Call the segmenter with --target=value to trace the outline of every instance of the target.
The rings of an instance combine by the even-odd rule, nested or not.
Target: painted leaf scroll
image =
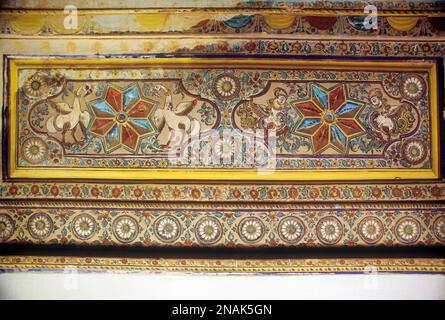
[[[172,179],[327,180],[350,179],[438,178],[436,75],[434,62],[367,61],[363,62],[267,59],[216,59],[152,58],[148,59],[116,59],[112,61],[88,59],[47,61],[41,64],[28,60],[11,60],[10,102],[11,124],[10,176],[25,178],[51,178]]]

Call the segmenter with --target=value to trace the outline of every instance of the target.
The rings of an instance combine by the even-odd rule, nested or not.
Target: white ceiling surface
[[[79,273],[68,271],[64,273],[42,272],[17,272],[0,274],[0,299],[440,299],[445,300],[445,275],[419,274],[393,274],[291,275],[230,275],[170,273],[137,272],[133,273]]]

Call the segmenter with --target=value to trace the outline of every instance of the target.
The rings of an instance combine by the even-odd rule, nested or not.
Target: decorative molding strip
[[[122,183],[118,184],[90,183],[76,183],[72,182],[62,183],[17,182],[0,184],[0,198],[5,199],[23,199],[88,200],[151,201],[175,201],[180,202],[189,201],[200,202],[204,201],[253,202],[310,202],[323,201],[338,202],[389,201],[393,202],[404,201],[440,201],[445,200],[445,183],[389,184],[310,184],[286,184],[282,183],[270,184],[214,184],[205,183],[193,184],[136,184]]]
[[[207,209],[179,208],[167,210],[163,209],[73,209],[67,208],[53,209],[33,208],[17,209],[5,208],[0,210],[0,243],[100,245],[157,247],[155,246],[177,246],[181,247],[198,246],[251,247],[303,246],[308,247],[345,247],[382,245],[387,247],[398,246],[441,245],[445,244],[445,208],[411,209],[387,208],[377,209],[351,209],[340,208],[320,209],[315,205],[307,209],[285,209],[281,210],[269,209],[258,210],[252,209]]]
[[[299,260],[295,259],[230,260],[190,259],[144,259],[124,258],[72,257],[24,256],[2,256],[0,260],[0,270],[7,271],[37,271],[56,270],[62,272],[68,269],[72,272],[75,270],[96,272],[113,270],[118,271],[162,271],[195,272],[222,272],[267,273],[271,272],[280,273],[386,273],[390,272],[413,273],[445,273],[445,259],[303,259]]]
[[[369,14],[364,12],[365,5],[359,9],[347,9],[343,10],[329,9],[284,9],[280,8],[272,9],[265,8],[259,9],[249,8],[177,9],[152,9],[130,10],[123,9],[105,10],[81,9],[77,11],[78,16],[77,25],[72,28],[64,28],[65,14],[63,10],[6,10],[0,11],[0,34],[37,35],[100,35],[116,33],[135,34],[166,33],[201,34],[252,34],[257,33],[301,35],[305,34],[358,35],[366,34],[384,36],[421,36],[428,37],[440,35],[444,32],[445,7],[420,10],[379,10],[377,18],[378,28],[367,28],[365,17]]]
[[[56,200],[32,199],[26,200],[4,199],[0,205],[0,208],[11,208],[15,209],[38,208],[46,209],[57,208],[84,209],[124,209],[145,210],[149,209],[166,210],[174,209],[187,210],[268,210],[300,210],[313,209],[315,204],[317,209],[332,210],[338,209],[375,210],[390,208],[399,210],[410,209],[440,209],[445,208],[445,204],[438,202],[428,202],[424,201],[412,202],[397,201],[391,202],[379,202],[375,201],[371,202],[333,202],[323,201],[315,203],[311,202],[241,202],[197,201],[191,202],[169,201],[165,202],[161,201],[145,201],[141,200],[135,201],[128,200],[120,201],[92,200],[81,199],[77,200],[66,200],[60,201]]]

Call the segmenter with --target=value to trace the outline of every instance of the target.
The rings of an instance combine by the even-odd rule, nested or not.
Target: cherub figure
[[[274,89],[274,97],[268,100],[267,104],[262,104],[256,103],[252,100],[245,102],[244,109],[242,108],[239,109],[239,115],[242,116],[247,111],[246,108],[250,110],[254,116],[255,120],[252,124],[252,128],[248,129],[264,129],[268,130],[275,129],[277,135],[281,135],[287,132],[288,128],[286,122],[286,116],[283,112],[283,110],[286,106],[288,97],[288,93],[283,89],[279,87]]]
[[[371,120],[374,125],[380,132],[374,132],[377,137],[378,138],[383,141],[390,142],[393,136],[397,136],[399,134],[404,134],[410,131],[415,120],[415,118],[411,110],[412,107],[406,103],[402,103],[397,105],[390,105],[380,89],[374,89],[369,92],[369,100],[371,105],[375,110]]]
[[[375,89],[370,91],[369,96],[369,100],[371,105],[378,114],[375,119],[375,123],[378,129],[380,129],[385,135],[388,142],[390,141],[391,136],[391,132],[393,131],[395,124],[391,116],[389,116],[390,112],[390,107],[387,103],[386,99],[383,98],[383,94],[380,89]],[[379,137],[381,140],[385,140],[385,137],[380,133]]]

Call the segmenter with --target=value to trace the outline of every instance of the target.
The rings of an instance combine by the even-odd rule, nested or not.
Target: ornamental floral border
[[[37,244],[137,246],[153,247],[168,246],[188,247],[192,246],[209,247],[290,247],[294,246],[315,247],[345,247],[382,245],[387,247],[402,246],[417,246],[421,245],[434,246],[445,244],[445,208],[383,208],[379,209],[329,208],[319,209],[315,207],[310,209],[262,209],[209,209],[205,210],[189,208],[163,209],[81,209],[59,208],[26,208],[20,209],[6,208],[0,209],[0,243]]]
[[[434,201],[445,200],[445,183],[390,184],[303,184],[202,184],[129,184],[80,183],[70,182],[64,183],[16,182],[18,183],[0,183],[0,198],[5,199],[22,199],[81,200],[89,199],[94,200],[147,201],[173,201],[177,202],[190,201],[196,202],[211,201],[237,202],[241,201],[254,202],[293,202],[336,201],[340,202],[369,201]]]
[[[301,39],[289,37],[283,37],[260,39],[256,38],[250,39],[239,39],[229,40],[223,37],[218,41],[201,41],[191,46],[178,47],[174,53],[215,54],[241,53],[246,54],[291,54],[324,55],[355,56],[363,58],[367,56],[394,57],[400,56],[403,57],[427,57],[432,58],[445,56],[445,46],[444,40],[441,36],[436,41],[416,40],[399,38],[400,41],[391,40],[389,41],[374,41],[371,39],[365,39],[355,40],[354,38],[338,40],[314,37],[309,39]]]
[[[113,270],[121,272],[126,271],[132,272],[137,271],[155,271],[218,272],[285,273],[353,273],[362,272],[367,273],[374,272],[385,273],[390,272],[445,273],[445,259],[274,259],[250,260],[229,259],[150,259],[83,257],[39,256],[2,256],[0,260],[0,270],[8,272],[21,271],[45,271],[49,270],[59,272],[79,270],[86,272],[101,272]]]

